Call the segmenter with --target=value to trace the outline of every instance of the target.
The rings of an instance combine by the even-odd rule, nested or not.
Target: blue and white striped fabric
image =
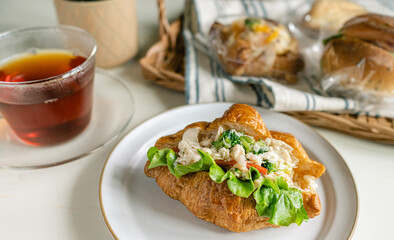
[[[192,104],[212,102],[235,102],[256,105],[277,111],[294,111],[313,110],[320,111],[360,113],[375,116],[383,116],[394,118],[394,112],[393,107],[385,105],[370,105],[366,108],[364,104],[351,99],[329,97],[314,88],[312,82],[318,80],[312,77],[301,79],[299,84],[290,87],[264,78],[231,76],[224,72],[216,60],[211,55],[200,49],[207,48],[197,36],[205,38],[211,25],[219,16],[234,15],[254,15],[276,19],[282,19],[288,15],[291,10],[302,4],[307,0],[257,0],[253,1],[243,0],[187,0],[185,7],[184,29],[183,33],[186,47],[186,99],[188,104]],[[373,5],[367,9],[374,9],[374,12],[381,12],[392,16],[394,12],[394,1],[388,0],[366,1]]]

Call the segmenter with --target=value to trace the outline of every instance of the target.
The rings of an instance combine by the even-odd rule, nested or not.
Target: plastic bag
[[[300,51],[303,55],[306,63],[304,74],[305,79],[314,75],[314,88],[319,90],[322,95],[351,98],[358,100],[366,109],[368,105],[392,102],[394,97],[394,17],[375,14],[364,14],[362,6],[349,1],[337,0],[331,1],[319,0],[312,6],[305,3],[295,8],[290,17],[288,23],[289,30],[300,40]],[[320,8],[319,12],[324,16],[316,16],[317,8]],[[338,16],[337,21],[331,22],[333,16]],[[319,26],[311,24],[312,22],[321,24]],[[316,7],[317,3],[322,5]],[[324,23],[325,16],[328,16]]]
[[[218,59],[221,63],[224,70],[231,75],[245,76],[266,77],[276,79],[285,79],[287,83],[294,83],[298,79],[297,74],[303,69],[304,65],[303,59],[298,50],[298,44],[297,39],[293,38],[285,26],[269,19],[249,16],[226,16],[218,18],[212,25],[209,34],[209,38],[213,51]]]
[[[363,110],[382,104],[392,109],[394,91],[393,76],[394,67],[392,61],[394,57],[392,50],[383,50],[381,44],[390,47],[394,46],[392,35],[386,36],[386,41],[378,43],[368,39],[366,44],[371,44],[380,51],[367,55],[362,51],[355,49],[354,42],[344,41],[338,33],[338,28],[342,28],[342,23],[356,15],[364,13],[365,9],[362,4],[367,2],[366,6],[374,6],[379,4],[372,1],[358,1],[357,4],[342,0],[320,0],[315,2],[325,6],[318,11],[308,1],[304,1],[299,5],[293,7],[289,14],[274,21],[252,16],[220,16],[212,25],[207,37],[210,48],[226,72],[231,75],[261,77],[278,80],[285,79],[287,83],[293,83],[299,78],[297,84],[288,86],[305,91],[305,86],[312,93],[329,97],[343,97],[357,100]],[[380,20],[373,21],[367,18],[357,18],[353,25],[363,22],[377,24]],[[392,16],[390,9],[378,7],[378,11]],[[290,58],[281,56],[286,51],[291,53]],[[284,46],[282,50],[274,45],[275,41],[279,41],[279,46]],[[320,23],[319,27],[311,27],[315,21]],[[384,35],[373,33],[372,38]],[[326,16],[316,16],[317,11]],[[358,39],[355,45],[362,45]],[[392,26],[388,32],[394,33]],[[246,78],[245,83],[250,83]],[[332,19],[337,20],[334,24]],[[279,20],[283,25],[278,24]],[[382,75],[386,75],[382,80]]]

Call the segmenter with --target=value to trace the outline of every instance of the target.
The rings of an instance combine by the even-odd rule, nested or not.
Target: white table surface
[[[100,173],[114,143],[93,155],[67,164],[47,169],[18,171],[12,170],[0,170],[0,239],[112,239],[101,214],[98,194]],[[325,129],[314,128],[333,145],[346,161],[353,175],[357,185],[359,197],[359,214],[358,223],[352,239],[394,239],[393,217],[394,211],[393,201],[394,197],[394,150],[393,146],[362,140]],[[157,40],[158,36],[157,12],[156,1],[152,0],[137,0],[138,11],[140,52],[138,56],[125,64],[109,70],[125,78],[132,89],[136,103],[136,112],[129,128],[131,129],[145,120],[168,109],[185,104],[185,95],[151,84],[143,79],[138,63],[139,56],[143,56],[147,48]],[[0,32],[20,27],[43,25],[53,25],[57,23],[54,6],[52,0],[36,0],[32,1],[20,0],[0,0]],[[174,19],[182,12],[183,0],[167,1],[167,11],[170,19]]]

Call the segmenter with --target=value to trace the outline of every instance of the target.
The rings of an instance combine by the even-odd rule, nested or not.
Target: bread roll
[[[394,96],[394,18],[375,14],[368,14],[359,16],[348,21],[344,26],[339,35],[333,37],[327,41],[321,61],[323,73],[336,79],[335,85],[342,87],[344,91],[349,90],[370,93],[385,97]]]
[[[366,10],[361,6],[355,3],[349,1],[341,0],[318,0],[314,2],[314,3],[309,13],[307,13],[303,20],[304,25],[308,28],[318,31],[320,30],[324,30],[332,32],[337,32],[343,25],[346,21],[356,16],[366,13]]]

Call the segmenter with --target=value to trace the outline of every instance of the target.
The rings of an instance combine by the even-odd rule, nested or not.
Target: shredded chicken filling
[[[273,180],[278,176],[283,177],[291,187],[297,187],[293,182],[293,169],[297,167],[298,159],[292,153],[293,148],[281,140],[271,138],[267,138],[262,142],[252,145],[247,153],[241,142],[230,147],[223,147],[217,148],[212,144],[219,139],[225,131],[221,126],[212,138],[199,139],[200,127],[187,129],[184,133],[182,139],[178,145],[179,152],[177,153],[178,157],[175,162],[175,165],[186,165],[194,163],[202,159],[197,150],[200,150],[209,153],[216,162],[235,163],[231,165],[226,164],[226,168],[239,178],[244,179],[250,178],[248,177],[249,170],[248,166],[262,167],[269,165],[272,169],[255,181],[260,181],[265,177]],[[253,140],[253,138],[235,130],[230,130],[230,133],[239,137],[244,136]],[[314,181],[309,176],[305,176],[307,181]]]

